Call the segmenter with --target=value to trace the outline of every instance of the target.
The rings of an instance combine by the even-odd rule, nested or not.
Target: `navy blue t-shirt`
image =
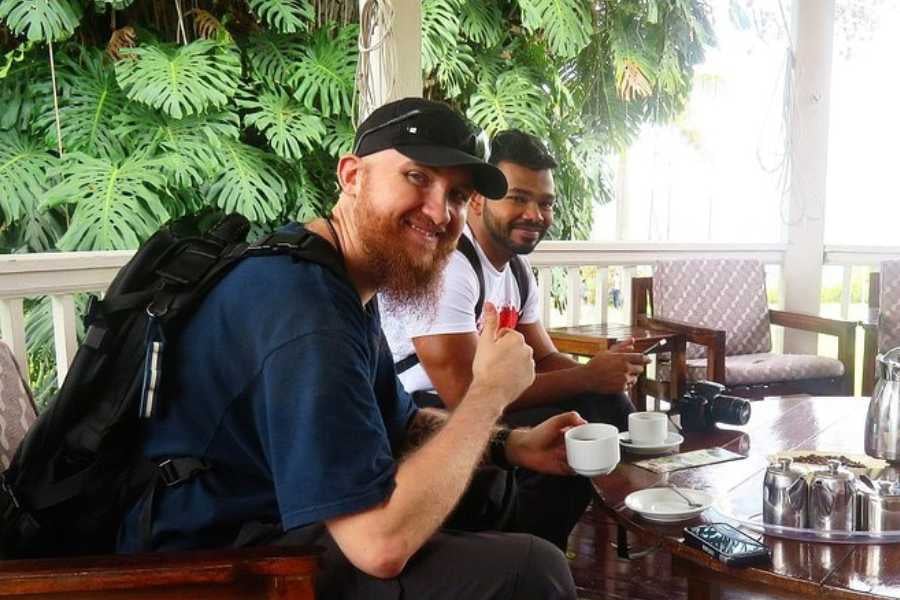
[[[257,521],[279,524],[286,530],[369,508],[386,499],[394,489],[395,451],[416,408],[396,378],[391,355],[382,333],[377,309],[371,304],[364,308],[351,283],[322,266],[281,256],[246,258],[211,291],[178,339],[168,341],[162,376],[163,391],[156,415],[148,424],[143,453],[155,460],[186,455],[207,459],[213,469],[180,486],[159,489],[154,504],[151,548],[159,550],[224,547],[233,543],[243,523]],[[138,522],[143,504],[140,500],[128,514],[119,532],[119,552],[141,551],[141,532]]]

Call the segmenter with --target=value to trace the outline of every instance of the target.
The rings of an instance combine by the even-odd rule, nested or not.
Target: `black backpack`
[[[476,274],[479,285],[479,294],[474,308],[476,323],[481,316],[485,299],[485,283],[483,269],[473,242],[465,235],[460,235],[456,250],[466,257]],[[520,319],[530,292],[530,287],[527,273],[527,267],[520,257],[514,254],[511,258],[509,264],[511,270],[516,281],[521,301],[519,315]],[[417,354],[413,353],[394,363],[396,372],[400,374],[412,368],[420,362]]]
[[[296,259],[319,263],[343,275],[343,261],[327,241],[305,230],[275,233],[253,246],[245,242],[250,224],[240,215],[230,215],[202,236],[181,237],[165,227],[145,242],[112,281],[102,301],[92,297],[85,319],[87,331],[60,390],[29,431],[0,480],[0,558],[47,557],[114,552],[118,528],[127,509],[144,494],[152,511],[152,496],[159,487],[178,485],[211,466],[193,457],[175,456],[157,463],[142,456],[142,421],[153,416],[166,338],[173,340],[206,295],[243,257],[288,253]]]

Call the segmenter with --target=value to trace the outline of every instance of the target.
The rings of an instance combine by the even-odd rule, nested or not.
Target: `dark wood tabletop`
[[[845,598],[900,597],[900,544],[863,544],[804,542],[771,536],[763,538],[773,551],[772,565],[761,568],[731,568],[701,552],[683,544],[682,529],[689,525],[720,520],[711,510],[694,520],[672,524],[658,524],[643,519],[625,507],[624,500],[632,492],[662,483],[666,477],[630,464],[646,457],[623,455],[622,462],[611,474],[593,479],[594,488],[605,508],[621,526],[647,543],[665,547],[677,557],[702,568],[697,570],[698,578],[704,572],[716,578],[731,578],[802,597]],[[668,475],[668,482],[681,487],[702,488],[719,497],[728,497],[731,504],[761,505],[762,483],[769,455],[786,450],[813,450],[841,454],[864,454],[863,440],[867,398],[802,396],[769,399],[753,402],[751,419],[745,427],[721,427],[709,433],[686,433],[682,451],[719,446],[742,455],[744,459],[673,472]],[[760,534],[748,531],[754,538]]]

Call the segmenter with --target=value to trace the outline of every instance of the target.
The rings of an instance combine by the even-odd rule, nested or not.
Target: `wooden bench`
[[[318,565],[317,553],[311,548],[283,547],[258,547],[246,549],[30,560],[0,561],[0,598],[26,598],[30,600],[96,600],[165,598],[191,600],[213,599],[218,600],[310,600],[315,598],[314,581]]]

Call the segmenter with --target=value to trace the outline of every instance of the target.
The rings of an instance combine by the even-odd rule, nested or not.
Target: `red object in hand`
[[[513,306],[507,306],[499,309],[499,327],[504,328],[515,329],[517,325],[519,316],[518,312]]]

